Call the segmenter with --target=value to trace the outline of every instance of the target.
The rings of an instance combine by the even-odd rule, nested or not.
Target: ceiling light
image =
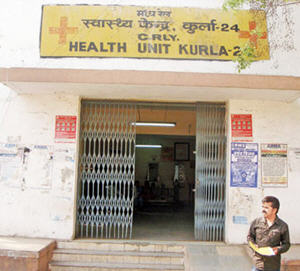
[[[138,144],[134,146],[137,148],[162,148],[162,145],[152,145],[148,144],[150,145],[144,144]]]
[[[176,125],[176,123],[168,122],[143,122],[137,121],[139,122],[133,122],[132,125],[139,126],[146,126],[163,127],[175,127]]]

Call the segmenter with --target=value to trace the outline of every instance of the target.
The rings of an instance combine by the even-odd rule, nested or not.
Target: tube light
[[[176,123],[168,122],[133,122],[132,125],[139,126],[146,126],[163,127],[175,127],[176,125]]]
[[[148,144],[150,145],[144,144],[138,144],[134,146],[137,148],[162,148],[162,145],[152,145]]]

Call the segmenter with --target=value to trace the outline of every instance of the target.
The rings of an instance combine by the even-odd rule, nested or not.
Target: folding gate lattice
[[[196,153],[196,182],[195,205],[195,239],[206,241],[220,241],[224,240],[225,208],[225,189],[226,167],[226,147],[225,124],[225,105],[221,104],[197,104],[197,112]]]
[[[80,128],[81,126],[78,178],[77,213],[76,231],[77,237],[104,238],[131,238],[132,234],[133,207],[134,195],[135,153],[135,142],[136,138],[135,125],[132,124],[136,119],[136,104],[115,103],[88,101],[82,101]]]

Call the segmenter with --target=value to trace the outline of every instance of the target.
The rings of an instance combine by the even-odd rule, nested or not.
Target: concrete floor
[[[152,240],[175,241],[194,241],[194,212],[192,207],[180,207],[175,209],[169,206],[161,208],[147,209],[143,211],[136,211],[134,215],[133,226],[133,231],[132,240]]]

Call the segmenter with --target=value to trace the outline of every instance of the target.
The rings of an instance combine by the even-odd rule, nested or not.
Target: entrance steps
[[[148,242],[138,241],[137,242],[131,241],[118,242],[110,241],[80,241],[64,242],[57,242],[57,247],[53,252],[53,256],[48,268],[52,271],[137,271],[158,271],[156,270],[184,271],[185,246],[181,245],[169,243]]]

